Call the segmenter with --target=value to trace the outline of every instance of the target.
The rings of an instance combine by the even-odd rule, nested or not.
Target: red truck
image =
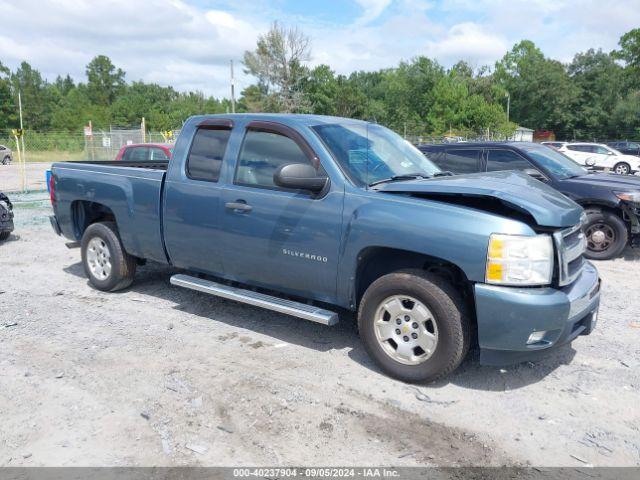
[[[119,151],[116,157],[115,161],[167,161],[171,159],[174,145],[170,144],[150,143],[141,143],[139,144],[131,144],[123,146]]]

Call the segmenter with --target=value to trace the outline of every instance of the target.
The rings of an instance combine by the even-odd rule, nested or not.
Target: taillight
[[[50,199],[52,206],[55,202],[55,186],[54,177],[52,173],[49,179],[49,189]]]

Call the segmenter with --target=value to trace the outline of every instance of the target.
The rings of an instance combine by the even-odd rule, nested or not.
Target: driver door
[[[225,276],[237,281],[289,293],[310,296],[319,300],[328,300],[335,297],[341,227],[343,193],[330,185],[321,194],[283,189],[274,184],[273,175],[281,165],[296,163],[310,163],[322,174],[323,170],[317,157],[299,133],[283,125],[272,122],[252,122],[247,126],[236,162],[233,182],[226,185],[222,193],[223,204],[221,249]]]

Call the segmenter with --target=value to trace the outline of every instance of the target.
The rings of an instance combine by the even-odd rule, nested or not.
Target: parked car
[[[8,197],[4,194],[0,192],[0,241],[6,240],[14,229],[14,225],[13,220],[14,216],[13,211],[13,206]]]
[[[624,154],[638,156],[640,156],[640,141],[617,141],[608,143],[606,145]]]
[[[0,145],[0,164],[5,165],[10,164],[12,161],[12,153],[11,149],[10,149],[4,145]]]
[[[122,165],[72,162],[52,165],[53,229],[80,245],[85,273],[95,288],[111,292],[131,285],[137,264],[147,258],[186,270],[171,277],[172,284],[330,325],[338,322],[338,308],[357,312],[359,332],[367,351],[382,370],[404,381],[429,381],[445,376],[458,366],[477,337],[483,364],[507,364],[541,356],[556,346],[590,333],[596,324],[599,301],[598,271],[583,258],[582,207],[548,186],[520,172],[495,172],[464,176],[447,176],[404,139],[386,128],[362,121],[310,115],[241,114],[191,117],[182,128],[173,157],[162,169],[123,161]]]
[[[115,161],[122,161],[120,160],[137,162],[142,161],[167,161],[171,158],[174,146],[171,144],[149,143],[143,143],[141,144],[134,144],[124,145],[119,151],[116,157]]]
[[[424,145],[419,147],[428,157],[442,169],[458,174],[512,170],[522,171],[538,179],[572,199],[585,209],[587,217],[584,229],[587,236],[587,249],[586,256],[591,259],[605,260],[619,256],[628,243],[637,247],[640,242],[640,177],[591,172],[575,163],[558,151],[540,144],[521,142],[506,142],[504,143],[476,143],[463,146],[447,145]]]
[[[559,149],[566,145],[567,143],[568,142],[550,141],[544,141],[540,143],[543,145],[544,145],[557,149]]]
[[[632,155],[626,155],[604,144],[588,143],[568,143],[558,149],[558,150],[573,160],[582,165],[588,166],[598,170],[608,169],[618,174],[625,175],[640,172],[640,158]]]

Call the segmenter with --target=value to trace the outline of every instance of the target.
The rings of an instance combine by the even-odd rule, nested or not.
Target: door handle
[[[229,202],[224,205],[228,209],[233,210],[240,213],[241,212],[250,212],[253,208],[245,202],[241,200],[239,200],[235,202]]]

